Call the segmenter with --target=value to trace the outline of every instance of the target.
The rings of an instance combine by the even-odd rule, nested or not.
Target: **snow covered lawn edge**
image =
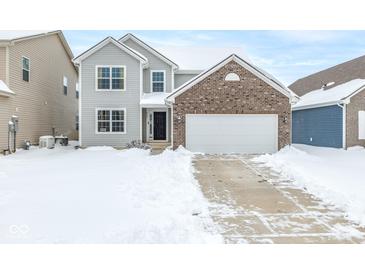
[[[279,173],[285,178],[291,180],[295,185],[306,188],[308,192],[320,198],[324,201],[332,204],[342,209],[347,213],[349,218],[365,226],[365,149],[361,147],[355,147],[347,150],[300,145],[287,146],[275,154],[264,154],[251,160],[257,163],[261,163]]]
[[[222,243],[223,239],[217,232],[208,208],[209,203],[203,195],[193,173],[192,154],[184,149],[168,150],[158,155],[150,155],[150,151],[140,149],[116,150],[109,147],[97,147],[76,150],[71,147],[57,147],[53,150],[36,148],[0,158],[0,243],[160,243]],[[25,233],[16,233],[20,226]]]

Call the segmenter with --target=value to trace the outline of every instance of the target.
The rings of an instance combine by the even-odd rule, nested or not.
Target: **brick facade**
[[[185,114],[278,114],[278,145],[279,149],[291,143],[291,107],[289,98],[278,91],[234,61],[230,62],[175,98],[175,102],[173,105],[173,145],[174,149],[181,145],[185,146]],[[225,81],[225,76],[232,71],[240,76],[240,81]],[[217,128],[219,131],[219,124]]]
[[[362,91],[357,94],[352,97],[351,96],[350,102],[346,107],[346,147],[357,146],[355,145],[365,146],[365,140],[359,140],[358,137],[358,112],[361,110],[365,111],[365,91]]]

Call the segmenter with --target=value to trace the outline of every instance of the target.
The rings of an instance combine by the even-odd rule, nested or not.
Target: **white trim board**
[[[78,56],[73,59],[73,61],[76,65],[80,64],[80,62],[87,58],[102,48],[106,45],[110,43],[114,44],[114,45],[125,52],[138,60],[146,67],[148,66],[148,59],[139,53],[125,45],[119,42],[113,38],[109,36],[100,42]]]
[[[78,136],[80,148],[82,145],[82,66],[80,63],[78,77],[79,86],[79,90],[78,107],[79,123],[79,127]]]
[[[146,112],[146,141],[150,142],[167,141],[168,141],[169,137],[168,135],[169,129],[169,122],[168,124],[169,114],[168,109],[160,108],[155,108],[153,109],[147,109]],[[156,140],[155,141],[153,131],[154,133],[154,113],[157,112],[165,112],[166,114],[166,138],[163,140]],[[150,139],[149,128],[149,117],[151,113],[152,115],[152,139]]]

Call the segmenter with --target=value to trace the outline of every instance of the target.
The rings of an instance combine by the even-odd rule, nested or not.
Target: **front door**
[[[153,139],[156,140],[166,140],[166,120],[167,122],[166,112],[153,112]]]

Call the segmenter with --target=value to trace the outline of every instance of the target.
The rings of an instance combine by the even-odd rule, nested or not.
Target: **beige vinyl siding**
[[[77,72],[71,61],[69,56],[64,48],[58,35],[54,34],[48,36],[20,41],[9,47],[9,88],[14,91],[17,95],[7,98],[0,98],[0,109],[7,109],[1,113],[0,130],[0,150],[7,146],[7,122],[13,114],[19,116],[19,131],[17,135],[17,145],[20,146],[25,139],[29,140],[33,143],[38,143],[39,136],[52,134],[52,128],[55,129],[56,134],[63,134],[68,135],[70,139],[77,139],[77,134],[75,127],[75,117],[78,112],[78,101],[75,96],[75,87],[77,79]],[[22,80],[22,55],[30,59],[30,81],[26,82]],[[63,95],[63,76],[68,77],[68,96]]]
[[[0,80],[1,80],[6,83],[6,47],[0,47]]]
[[[190,80],[198,75],[198,73],[196,74],[175,74],[174,79],[174,85],[175,89],[179,87],[183,84]]]
[[[141,139],[140,134],[140,122],[141,118],[140,111],[140,62],[135,58],[130,55],[113,44],[109,43],[99,50],[81,62],[81,146],[94,146],[107,145],[117,147],[124,147],[129,141]],[[103,65],[109,66],[112,65],[119,66],[126,66],[126,91],[96,91],[96,66]],[[96,133],[96,108],[102,109],[105,108],[126,108],[126,134],[114,133]]]
[[[143,70],[143,90],[146,94],[147,93],[151,92],[151,70],[165,70],[166,84],[166,92],[171,92],[173,88],[172,85],[172,75],[173,71],[171,65],[170,65],[163,61],[158,57],[153,54],[132,40],[130,39],[129,39],[124,42],[124,44],[140,53],[147,58],[149,62],[149,66],[148,68]]]

